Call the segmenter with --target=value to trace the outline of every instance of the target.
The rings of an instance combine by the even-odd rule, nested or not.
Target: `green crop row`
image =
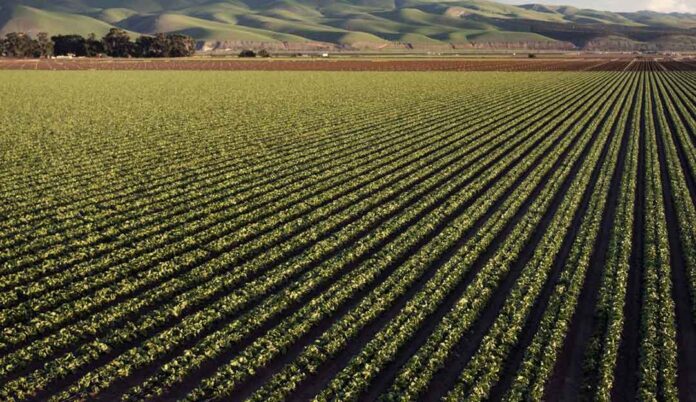
[[[446,202],[451,204],[449,207],[453,208],[451,203],[452,195],[452,190],[457,188],[457,182],[465,181],[464,183],[474,178],[474,173],[480,168],[469,168],[467,174],[461,174],[457,176],[457,181],[449,181],[446,186],[437,192],[428,196],[429,199],[426,203],[425,200],[421,199],[416,210],[408,211],[409,213],[405,215],[399,216],[399,219],[393,219],[389,222],[388,230],[382,229],[378,229],[379,237],[370,240],[368,244],[375,240],[388,236],[392,233],[397,233],[403,228],[405,223],[413,220],[414,213],[417,213],[418,209],[437,203],[438,197],[433,197],[434,195],[443,194],[443,195],[447,194],[449,198],[445,198]],[[326,267],[331,270],[328,272],[336,272],[337,269],[350,263],[350,261],[355,259],[359,254],[349,254],[345,255],[339,255],[340,259],[334,260],[327,263],[321,265]],[[496,171],[486,172],[484,177],[476,179],[476,181],[469,185],[466,193],[470,196],[475,193],[475,187],[471,188],[474,184],[477,186],[481,186],[490,181],[492,177],[495,177]],[[489,159],[493,160],[509,151],[507,147],[497,149],[494,153],[490,153],[490,151],[485,147],[478,150],[484,154],[486,154]],[[288,266],[293,267],[293,265],[283,264],[283,266],[271,273],[275,275],[273,276],[269,275],[271,280],[275,276],[279,276],[281,278],[285,278],[287,275]],[[237,311],[237,305],[243,305],[247,302],[231,303],[225,300],[225,308],[228,312],[225,314],[230,314]],[[328,245],[335,245],[339,238],[339,245],[341,237],[338,235],[325,243]],[[215,317],[220,315],[220,309],[210,308],[206,310],[214,313],[211,317]],[[279,299],[282,303],[280,306],[287,308],[287,298],[281,298]],[[317,256],[313,251],[309,250],[307,254],[315,259]],[[124,362],[133,361],[134,357],[131,356],[123,360]],[[418,241],[418,236],[410,236],[411,241]],[[426,223],[430,220],[426,217],[421,219],[421,223]],[[244,288],[240,289],[240,294],[244,294],[249,293]],[[252,282],[249,287],[252,289],[257,286],[256,282]],[[307,281],[302,279],[297,282],[304,285]],[[269,279],[261,278],[261,282],[262,284]],[[397,245],[399,242],[394,242],[389,245]],[[508,145],[512,150],[514,143]],[[455,168],[457,165],[451,165],[450,168]],[[307,292],[312,288],[308,288],[303,292]],[[237,337],[229,337],[230,341]],[[384,207],[391,206],[387,203]],[[392,207],[398,208],[398,204]],[[490,134],[495,135],[496,131]],[[298,268],[294,268],[291,270],[293,271]],[[257,294],[257,292],[253,292],[252,294]],[[206,313],[206,311],[202,311],[201,313]],[[209,319],[205,321],[211,322]],[[440,193],[441,190],[444,193]],[[357,249],[363,249],[361,247]],[[293,294],[297,294],[295,291]],[[135,359],[136,361],[141,359]]]
[[[640,125],[643,102],[638,99],[633,104],[629,117],[628,144],[618,197],[615,216],[609,241],[603,274],[594,315],[596,326],[586,348],[581,392],[583,396],[589,395],[588,399],[603,401],[611,400],[616,365],[625,320],[624,309],[628,283],[628,277],[631,266],[631,255],[634,249],[633,240],[635,220],[635,210],[638,168],[638,158],[640,143]],[[643,92],[644,84],[641,78],[635,88],[636,97]]]
[[[624,156],[619,154],[623,137],[632,135],[626,132],[626,121],[631,115],[624,110],[631,107],[630,102],[635,99],[636,87],[632,81],[620,97],[630,101],[614,108],[603,130],[611,133],[611,145],[592,194],[590,201],[563,267],[563,271],[554,286],[554,291],[549,300],[538,328],[530,345],[526,349],[524,358],[506,397],[507,400],[522,400],[526,398],[543,399],[546,382],[551,375],[576,310],[579,296],[586,283],[585,279],[595,248],[610,192],[618,190],[611,188],[611,180],[619,158]]]
[[[656,62],[642,59],[640,72],[455,73],[135,72],[0,72],[0,281],[0,400],[253,400],[539,400],[569,397],[607,401],[622,395],[643,400],[676,400],[689,393],[691,336],[696,321],[696,73],[662,72]]]
[[[645,400],[655,398],[667,400],[677,400],[676,378],[677,358],[675,316],[674,301],[671,296],[672,290],[669,249],[663,194],[663,186],[660,168],[654,110],[654,95],[649,77],[644,97],[645,105],[646,127],[645,137],[646,183],[645,197],[644,230],[645,242],[643,256],[644,279],[641,312],[640,375],[638,398]]]

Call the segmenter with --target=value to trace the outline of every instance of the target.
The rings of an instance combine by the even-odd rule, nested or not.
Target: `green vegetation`
[[[696,373],[688,355],[696,343],[696,187],[696,75],[691,72],[390,73],[214,72],[2,72],[0,79],[0,287],[0,399],[5,400],[296,400],[537,400],[552,397],[609,400],[618,392],[642,400],[683,400]],[[657,62],[638,61],[649,70],[658,70]]]
[[[98,39],[94,33],[85,38],[80,35],[57,35],[49,38],[47,33],[39,33],[35,40],[25,33],[8,33],[4,38],[0,38],[0,56],[5,56],[17,58],[45,58],[53,56],[62,56],[95,57],[107,55],[113,57],[141,57],[145,58],[156,57],[181,57],[192,56],[195,52],[195,42],[191,37],[180,34],[168,34],[158,33],[153,36],[147,35],[142,35],[133,42],[127,32],[113,27],[103,38]]]
[[[104,34],[112,27],[108,22],[82,15],[49,10],[45,10],[32,7],[18,6],[13,9],[1,9],[0,13],[6,13],[10,12],[13,14],[0,17],[0,21],[8,20],[0,29],[0,33],[21,32],[25,32],[31,34],[36,34],[40,32],[49,32],[52,34],[77,34],[85,36],[91,33]]]

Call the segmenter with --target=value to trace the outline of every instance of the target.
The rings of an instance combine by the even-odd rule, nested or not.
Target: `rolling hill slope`
[[[696,50],[696,14],[662,14],[653,12],[619,13],[537,4],[515,6],[483,0],[434,1],[430,0],[56,0],[49,2],[38,0],[0,0],[0,33],[23,31],[33,34],[44,31],[54,34],[78,33],[83,35],[92,32],[100,35],[115,26],[133,33],[177,32],[188,34],[198,39],[205,48],[235,48],[239,47],[353,49],[410,48],[428,50],[443,50],[455,48],[558,49],[584,48],[598,50]]]

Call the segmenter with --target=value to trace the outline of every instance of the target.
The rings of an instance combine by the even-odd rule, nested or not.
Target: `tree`
[[[166,57],[187,57],[192,56],[195,52],[195,40],[191,37],[186,35],[178,34],[168,34],[166,37]]]
[[[54,45],[53,41],[49,38],[48,33],[42,32],[37,35],[36,43],[38,52],[40,53],[40,57],[51,57],[54,53]]]
[[[54,45],[54,54],[60,56],[73,55],[82,57],[87,56],[86,47],[86,39],[79,35],[58,35],[51,37]]]
[[[153,57],[151,56],[154,52],[154,44],[155,38],[151,36],[144,35],[137,38],[135,42],[135,57]]]
[[[152,36],[143,35],[136,40],[135,47],[135,54],[139,57],[167,57],[168,47],[167,35],[160,33]]]
[[[238,57],[256,57],[256,53],[252,50],[250,50],[246,49],[248,50],[243,50],[239,53]]]
[[[179,34],[170,34],[158,33],[153,36],[144,35],[139,37],[135,43],[135,54],[139,57],[186,57],[195,54],[195,43],[194,39],[188,36]]]
[[[53,55],[73,55],[81,57],[94,57],[105,53],[115,57],[127,57],[131,56],[148,57],[181,57],[190,56],[195,53],[195,40],[187,35],[159,33],[153,36],[144,35],[139,37],[135,42],[131,42],[126,31],[114,28],[101,40],[93,33],[86,38],[79,35],[56,35],[49,38],[48,33],[39,33],[36,39],[32,39],[26,33],[13,33],[7,34],[5,39],[0,38],[0,55],[6,55],[12,57],[47,57]]]
[[[103,37],[103,42],[106,53],[110,56],[115,57],[130,57],[134,52],[134,44],[130,41],[130,37],[126,31],[117,28],[113,28]]]
[[[257,54],[258,57],[267,58],[271,56],[269,52],[267,50],[263,49],[261,49]]]
[[[101,40],[97,38],[96,34],[92,33],[85,39],[84,49],[85,51],[85,56],[90,57],[95,57],[106,53],[105,49],[104,44]]]
[[[40,55],[40,50],[38,50],[38,43],[30,38],[26,33],[18,32],[7,33],[4,42],[4,51],[7,56],[12,57],[24,58],[25,57],[38,57],[36,54]]]

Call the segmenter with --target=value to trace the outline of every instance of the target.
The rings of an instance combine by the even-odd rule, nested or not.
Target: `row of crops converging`
[[[318,400],[392,401],[415,400],[692,400],[696,382],[696,73],[666,71],[646,60],[636,72],[403,74],[323,73],[310,80],[301,73],[80,73],[3,72],[0,118],[0,379],[0,400]],[[187,82],[175,88],[168,84],[174,79]]]

